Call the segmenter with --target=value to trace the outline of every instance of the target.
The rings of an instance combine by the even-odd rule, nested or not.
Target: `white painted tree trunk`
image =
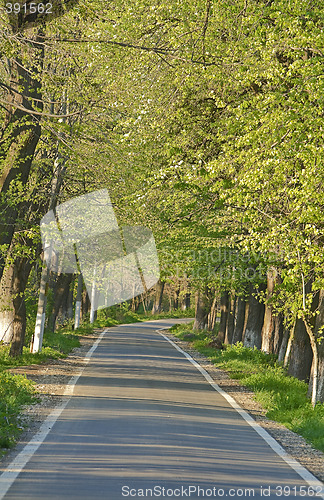
[[[12,290],[13,268],[13,264],[11,264],[7,267],[5,267],[1,280],[0,289],[0,341],[6,343],[10,343],[13,336],[14,311]]]
[[[91,304],[90,317],[90,321],[91,325],[93,323],[95,318],[96,304],[96,266],[94,267],[93,278],[91,294]]]
[[[75,311],[75,321],[74,328],[76,329],[80,326],[81,312],[82,292],[82,285],[83,283],[82,274],[79,274],[78,279],[77,294],[76,298]]]
[[[42,271],[39,297],[36,320],[34,335],[31,342],[30,351],[34,353],[41,351],[43,338],[46,312],[46,301],[47,291],[50,273],[47,265]],[[62,181],[66,169],[65,162],[66,164],[66,159],[62,157],[59,152],[54,162],[54,173],[51,186],[51,196],[49,206],[49,210],[53,210],[56,207],[57,197],[61,187]]]
[[[47,298],[47,294],[49,275],[49,270],[47,266],[42,268],[42,272],[41,277],[39,298],[37,312],[36,320],[35,329],[31,344],[30,350],[33,354],[41,351],[42,347],[43,338],[45,322],[45,315]]]

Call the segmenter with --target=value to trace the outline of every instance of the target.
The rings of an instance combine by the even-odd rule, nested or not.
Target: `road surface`
[[[263,498],[296,498],[301,494],[305,498],[321,498],[324,492],[316,482],[312,487],[272,449],[269,445],[211,385],[192,363],[156,330],[177,322],[170,319],[110,328],[102,337],[74,388],[73,394],[47,435],[40,438],[29,453],[30,458],[20,473],[16,464],[0,477],[0,500],[89,500],[96,499],[121,500],[125,498]]]

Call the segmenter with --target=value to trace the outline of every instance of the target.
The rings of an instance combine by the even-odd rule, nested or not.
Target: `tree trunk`
[[[14,332],[14,317],[13,290],[14,262],[8,266],[5,267],[3,275],[1,280],[0,287],[0,341],[6,343],[10,343],[12,339]]]
[[[169,301],[169,311],[170,313],[173,309],[173,296],[172,298],[173,292],[171,287],[169,287],[169,293],[168,291]]]
[[[217,315],[217,296],[215,293],[212,303],[207,319],[207,330],[211,332],[214,332],[215,330]]]
[[[83,280],[81,272],[78,277],[77,293],[76,297],[75,308],[75,316],[74,329],[76,329],[80,326],[81,314],[81,310],[82,296]]]
[[[152,315],[160,313],[162,309],[162,304],[163,294],[165,283],[160,280],[159,280],[157,284],[156,285],[156,291],[154,303],[152,311]]]
[[[193,327],[194,330],[202,330],[206,327],[209,310],[209,302],[207,294],[200,290],[196,292],[195,301],[195,319]]]
[[[227,320],[226,331],[224,343],[228,345],[228,344],[232,344],[234,332],[235,319],[236,301],[237,299],[235,295],[230,297],[229,302],[229,308]]]
[[[313,405],[317,402],[324,402],[324,338],[320,342],[316,342],[317,354],[317,367],[315,364],[314,355],[311,370],[308,392],[308,396],[312,398]],[[321,290],[319,294],[318,314],[315,321],[314,336],[316,340],[320,339],[323,335],[323,330],[322,330],[324,323],[324,290]],[[314,374],[316,375],[314,380]]]
[[[220,303],[220,310],[221,314],[220,321],[218,336],[218,340],[222,343],[224,343],[225,339],[227,323],[228,314],[229,310],[229,292],[224,290],[221,294]]]
[[[184,310],[189,309],[190,307],[190,294],[189,287],[188,278],[186,274],[184,274],[182,289],[182,292],[180,296],[181,298],[181,309]]]
[[[25,339],[26,327],[26,309],[24,296],[17,295],[13,300],[15,311],[13,334],[9,355],[13,357],[19,357],[22,353]]]
[[[260,350],[262,341],[261,334],[263,324],[264,316],[264,312],[265,308],[263,304],[256,299],[254,295],[256,291],[251,287],[250,291],[249,302],[249,310],[244,335],[244,346],[252,348],[256,347]]]
[[[245,314],[243,330],[242,339],[243,345],[244,343],[244,338],[246,330],[247,320],[248,322],[249,310],[249,300],[246,300],[245,305]]]
[[[43,267],[41,276],[39,297],[36,317],[36,321],[34,333],[31,341],[30,350],[33,353],[40,352],[42,347],[45,319],[45,313],[47,300],[48,286],[49,271],[48,267]]]
[[[299,318],[297,318],[294,329],[293,334],[291,345],[290,356],[288,368],[288,374],[297,378],[308,382],[309,380],[310,372],[312,361],[313,356],[309,338],[303,320]]]
[[[316,397],[315,401],[318,402],[324,403],[324,342],[322,339],[322,342],[318,345],[317,350],[318,348],[318,359],[317,380],[317,388]],[[309,394],[313,387],[313,380],[314,366],[312,369],[310,381],[309,386]]]
[[[245,318],[246,307],[246,303],[244,299],[240,297],[238,297],[237,311],[237,315],[233,334],[232,343],[233,344],[242,341],[243,332],[244,328]]]
[[[97,291],[95,275],[96,275],[96,266],[94,269],[94,275],[92,285],[90,301],[91,305],[90,312],[90,324],[94,323],[94,322],[97,318],[96,300],[97,296]]]
[[[282,340],[278,354],[278,363],[280,363],[280,364],[284,363],[285,358],[288,346],[288,344],[290,336],[290,332],[289,328],[285,327]]]
[[[56,309],[57,313],[55,319],[57,325],[61,326],[65,324],[69,318],[71,320],[71,309],[71,305],[69,301],[71,301],[70,288],[71,290],[71,284],[74,278],[74,274],[64,274],[63,279],[62,277],[61,285],[58,291],[58,296],[59,294],[58,300],[56,305]]]
[[[73,300],[74,282],[75,276],[73,275],[70,283],[68,295],[67,300],[67,316],[68,320],[72,320],[73,318]]]
[[[175,310],[179,309],[179,304],[180,288],[180,284],[176,289],[174,293],[174,308]]]
[[[57,278],[55,286],[55,291],[54,302],[52,312],[48,324],[48,328],[51,332],[55,332],[56,325],[62,304],[67,300],[69,294],[69,290],[70,284],[72,280],[73,274],[67,274],[61,273]],[[64,322],[65,313],[61,311],[61,317]],[[67,307],[64,308],[67,309]]]
[[[191,303],[191,296],[190,292],[186,292],[183,305],[183,309],[185,310],[190,309]]]
[[[147,314],[146,301],[146,297],[147,293],[144,291],[139,297],[139,305],[142,304],[144,313],[145,315]]]
[[[26,286],[29,274],[31,270],[32,266],[31,262],[25,258],[17,258],[14,264],[13,285],[12,289],[13,293],[14,319],[13,336],[9,353],[9,356],[16,357],[22,354],[25,339],[26,327],[26,310],[24,293]]]
[[[31,40],[29,47],[25,49],[31,62],[29,71],[25,70],[25,65],[19,58],[10,60],[8,64],[10,90],[8,90],[5,107],[7,111],[2,129],[0,133],[0,161],[2,168],[0,183],[0,193],[3,200],[0,204],[0,245],[10,246],[14,232],[14,227],[18,214],[20,202],[6,199],[6,195],[18,179],[24,186],[28,179],[36,147],[41,134],[40,121],[36,119],[28,112],[17,108],[36,109],[40,113],[43,109],[41,98],[41,83],[39,78],[31,77],[32,73],[38,76],[43,63],[44,53],[44,46],[37,43],[43,40],[41,30],[33,41]],[[0,256],[0,279],[3,273],[5,264],[5,256]]]
[[[186,291],[185,290],[181,305],[181,309],[184,311],[190,308],[190,292]]]
[[[262,341],[261,350],[265,352],[278,355],[283,337],[283,319],[281,314],[275,316],[273,312],[270,307],[266,306],[265,311],[264,323],[262,330]]]
[[[81,311],[82,315],[82,318],[83,320],[88,313],[90,308],[90,300],[86,289],[84,289],[82,293]]]
[[[273,353],[278,354],[280,346],[282,340],[283,330],[282,316],[275,315],[271,304],[267,303],[265,305],[264,321],[261,334],[262,338],[261,350],[267,353]],[[267,302],[271,301],[272,296],[274,292],[275,286],[279,279],[276,271],[273,267],[267,274]]]

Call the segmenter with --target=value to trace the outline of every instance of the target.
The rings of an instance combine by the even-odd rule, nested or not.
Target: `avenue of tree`
[[[157,286],[153,310],[160,310],[163,295],[172,294],[173,307],[195,303],[195,327],[215,331],[216,311],[222,312],[217,336],[219,344],[240,342],[277,355],[290,374],[308,382],[311,402],[324,401],[324,266],[323,245],[324,209],[323,124],[324,94],[324,15],[322,2],[309,0],[205,0],[193,2],[179,0],[152,2],[142,0],[105,2],[101,0],[67,1],[55,2],[53,16],[7,15],[3,6],[0,13],[0,339],[11,344],[11,356],[19,355],[25,340],[28,303],[38,304],[38,329],[42,328],[47,299],[52,297],[46,326],[53,331],[59,318],[73,316],[73,299],[86,313],[90,303],[77,276],[49,273],[43,268],[39,221],[49,209],[73,197],[107,187],[120,225],[138,224],[151,228],[156,239],[161,267],[161,279]],[[140,297],[144,306],[148,305],[147,297]]]

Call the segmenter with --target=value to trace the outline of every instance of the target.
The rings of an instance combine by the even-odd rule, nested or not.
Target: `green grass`
[[[36,399],[35,397],[34,384],[25,377],[20,375],[13,375],[5,371],[0,371],[0,456],[4,454],[4,449],[12,447],[15,443],[17,438],[23,429],[23,425],[21,421],[21,410],[24,405],[33,403]]]
[[[195,312],[194,309],[190,308],[191,309],[184,310],[178,309],[171,311],[167,312],[163,312],[152,316],[151,312],[144,316],[147,320],[165,319],[172,318],[191,318],[195,316]]]
[[[64,357],[74,348],[80,345],[79,336],[84,333],[81,329],[74,333],[62,329],[54,333],[45,332],[42,351],[34,354],[30,353],[29,347],[25,346],[21,356],[14,358],[9,356],[9,346],[4,345],[0,345],[0,457],[4,454],[6,449],[11,448],[15,443],[24,427],[20,416],[23,406],[37,401],[35,394],[34,383],[29,380],[24,376],[8,372],[8,369],[12,369],[19,366],[25,366],[33,364],[41,364],[46,362],[50,359],[56,359]],[[93,327],[91,327],[91,332],[93,331]]]
[[[186,335],[191,334],[190,341],[193,347],[210,359],[217,367],[226,371],[230,377],[239,380],[241,384],[252,390],[255,394],[255,399],[267,410],[266,417],[281,423],[291,430],[301,435],[317,449],[324,451],[324,404],[318,403],[314,409],[307,395],[308,384],[288,375],[284,369],[277,364],[275,356],[264,353],[256,349],[246,348],[240,342],[233,346],[227,346],[222,351],[208,346],[211,340],[211,334],[205,331],[195,333],[192,329],[192,324],[188,325],[180,324],[171,328],[171,332],[182,340],[186,340]]]

